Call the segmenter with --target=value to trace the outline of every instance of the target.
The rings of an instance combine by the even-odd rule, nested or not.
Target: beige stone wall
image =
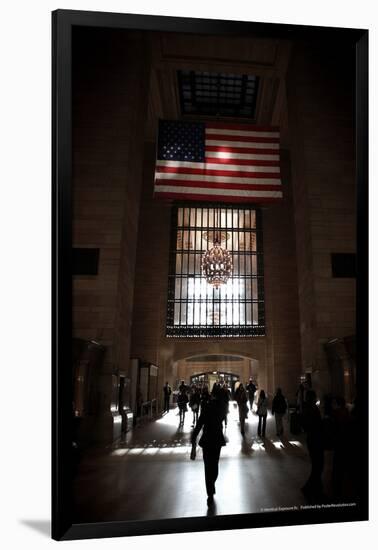
[[[356,229],[355,164],[353,137],[353,75],[351,71],[354,52],[345,48],[338,51],[337,43],[327,51],[310,49],[307,44],[299,44],[294,48],[288,75],[288,110],[293,173],[293,190],[295,213],[301,329],[302,359],[303,368],[311,371],[320,389],[326,389],[328,382],[327,365],[323,344],[327,339],[347,336],[355,333],[355,279],[331,278],[331,253],[356,251],[355,233]]]
[[[73,331],[75,336],[87,339],[96,339],[107,347],[106,362],[110,369],[124,369],[128,362],[134,276],[135,256],[143,159],[143,115],[147,107],[149,65],[144,41],[139,33],[99,29],[80,29],[79,35],[74,32],[73,37],[74,66],[73,77],[73,247],[100,247],[98,276],[78,276],[73,278]]]

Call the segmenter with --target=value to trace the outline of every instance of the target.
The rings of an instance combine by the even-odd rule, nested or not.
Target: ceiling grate
[[[247,75],[203,72],[195,71],[183,71],[178,71],[178,78],[180,94],[181,108],[183,115],[196,115],[250,118],[255,118],[256,101],[259,81],[258,77],[251,75]]]

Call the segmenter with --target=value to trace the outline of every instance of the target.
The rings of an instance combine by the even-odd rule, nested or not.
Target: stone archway
[[[174,362],[172,372],[175,378],[172,382],[176,385],[178,380],[183,380],[189,384],[191,377],[204,373],[214,374],[219,373],[227,373],[237,375],[242,382],[246,382],[252,377],[259,385],[259,360],[242,355],[236,354],[214,354],[206,353],[191,355],[178,359]]]

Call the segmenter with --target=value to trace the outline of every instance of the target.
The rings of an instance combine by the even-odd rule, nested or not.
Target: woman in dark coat
[[[236,393],[236,399],[238,406],[239,410],[239,414],[240,428],[242,436],[246,435],[245,434],[245,420],[248,414],[248,404],[247,406],[248,399],[247,394],[244,388],[243,384],[240,384]]]
[[[260,393],[257,405],[257,414],[259,418],[258,429],[258,436],[265,438],[266,429],[266,425],[268,406],[268,400],[264,390],[261,390]]]
[[[277,388],[276,394],[272,402],[272,413],[275,417],[276,425],[276,432],[279,437],[283,434],[283,418],[287,410],[287,405],[286,400],[282,392],[281,388]]]
[[[218,475],[218,470],[221,447],[226,445],[225,439],[223,434],[222,421],[222,405],[216,393],[202,410],[200,416],[192,434],[192,445],[195,447],[198,434],[203,429],[199,444],[203,450],[203,454],[206,489],[208,497],[207,502],[212,505],[215,492],[215,485]]]
[[[179,410],[180,420],[180,424],[184,423],[185,414],[187,411],[188,396],[185,390],[181,390],[177,398],[177,402]]]
[[[201,403],[200,401],[201,407],[201,414],[206,407],[210,399],[210,396],[208,388],[205,384],[202,388],[201,393]]]
[[[190,396],[189,403],[190,408],[192,409],[193,415],[193,421],[192,426],[194,426],[198,420],[200,404],[201,402],[201,396],[200,391],[198,387],[194,387]]]
[[[225,423],[225,426],[227,426],[227,416],[229,412],[229,406],[230,394],[225,383],[224,382],[219,391],[219,398],[221,403],[222,415],[222,419]]]

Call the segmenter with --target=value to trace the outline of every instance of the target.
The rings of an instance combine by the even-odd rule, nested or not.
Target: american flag
[[[159,121],[157,156],[155,174],[154,197],[171,199],[233,202],[256,202],[278,201],[282,199],[282,189],[280,173],[279,138],[279,128],[220,123],[201,123],[182,121]]]

